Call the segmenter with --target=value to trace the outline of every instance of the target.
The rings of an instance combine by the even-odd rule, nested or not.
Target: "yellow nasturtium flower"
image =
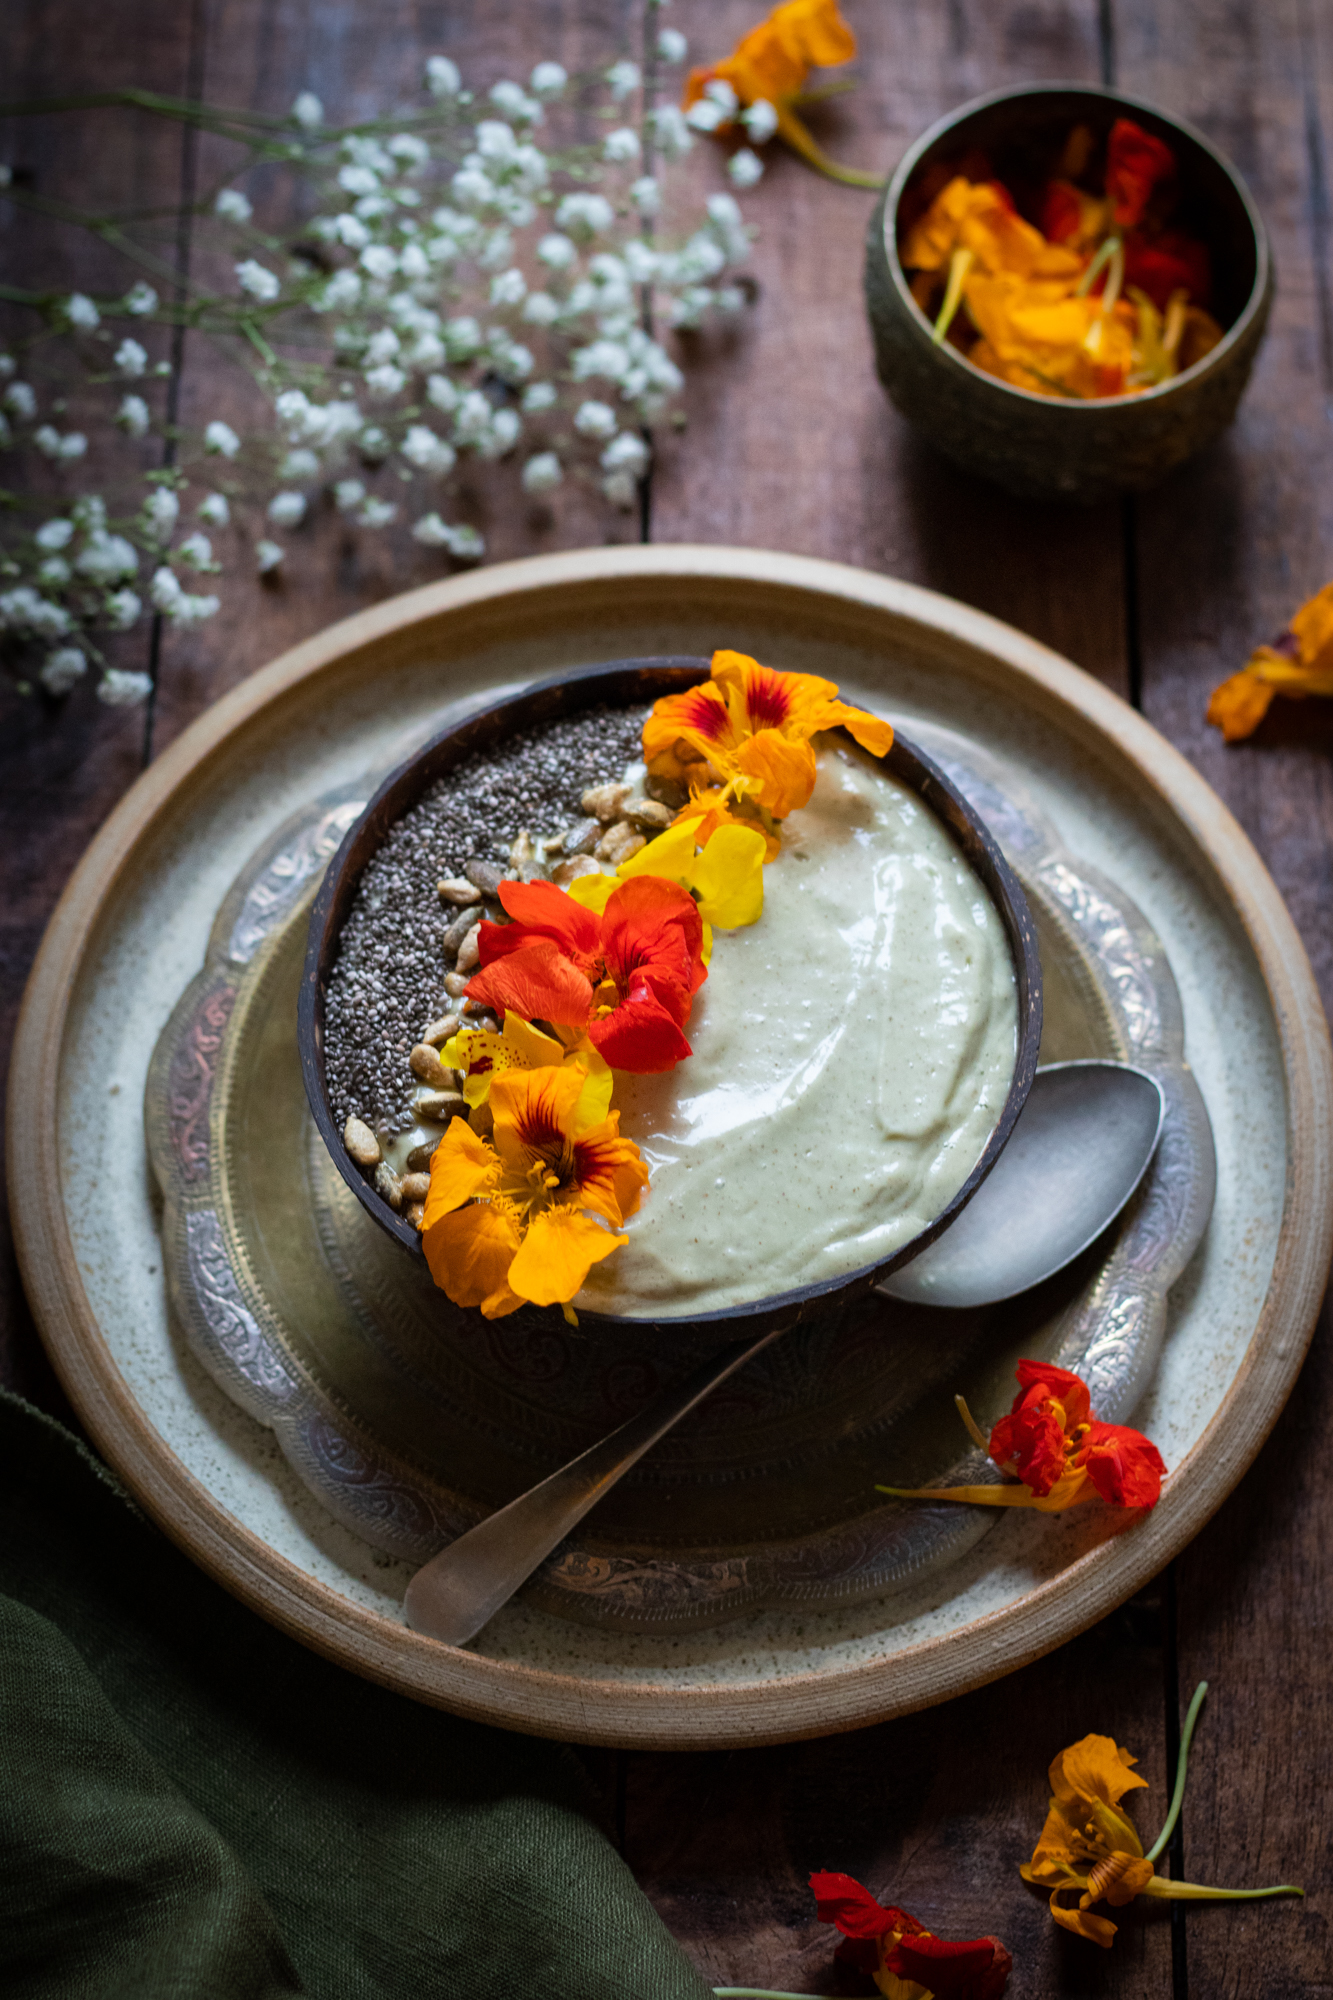
[[[440,1062],[462,1074],[464,1099],[472,1109],[487,1101],[494,1078],[508,1072],[581,1065],[587,1079],[578,1100],[578,1116],[582,1123],[594,1123],[606,1118],[612,1097],[613,1079],[611,1068],[583,1036],[569,1047],[511,1012],[506,1013],[502,1033],[463,1026],[440,1050]],[[613,888],[614,878],[605,878]]]
[[[693,895],[704,923],[703,959],[706,965],[711,957],[711,925],[730,930],[756,923],[763,909],[763,871],[768,842],[759,830],[737,824],[719,825],[699,852],[700,820],[690,819],[678,821],[619,866],[616,876],[592,874],[576,878],[568,892],[573,899],[600,914],[619,881],[639,875],[659,876],[677,882]]]
[[[1208,722],[1222,729],[1226,742],[1247,738],[1257,728],[1276,694],[1298,699],[1311,695],[1333,696],[1333,582],[1300,607],[1275,645],[1257,647],[1246,666],[1214,690],[1207,711]]]

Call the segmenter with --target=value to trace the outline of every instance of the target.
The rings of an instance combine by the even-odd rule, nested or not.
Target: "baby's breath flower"
[[[0,595],[0,628],[47,638],[60,638],[72,631],[73,619],[64,608],[44,598],[31,585],[21,585]]]
[[[688,43],[685,35],[676,29],[668,27],[660,30],[657,40],[658,53],[664,61],[670,64],[679,64],[685,60],[688,50]]]
[[[775,107],[768,99],[758,99],[744,109],[739,116],[753,144],[762,144],[772,137],[778,126],[778,115]]]
[[[660,213],[661,203],[660,187],[657,179],[650,175],[645,175],[635,180],[631,185],[629,191],[630,198],[640,215],[646,218],[656,217]]]
[[[370,243],[361,253],[359,260],[364,270],[375,280],[385,281],[393,276],[398,267],[398,255],[387,245]]]
[[[64,518],[54,518],[44,523],[37,531],[34,538],[39,548],[53,552],[61,550],[67,546],[73,537],[75,530],[73,522]]]
[[[296,123],[306,130],[314,130],[324,123],[324,108],[320,99],[309,90],[305,90],[298,95],[291,108],[291,116]]]
[[[706,207],[709,219],[709,228],[723,249],[727,262],[741,262],[749,255],[750,237],[744,226],[740,209],[733,196],[726,193],[716,193],[708,197]],[[701,239],[697,236],[691,240],[691,248]]]
[[[123,311],[136,316],[147,316],[156,310],[158,303],[158,295],[154,289],[141,279],[129,288],[122,301]]]
[[[733,185],[743,190],[755,186],[763,176],[764,166],[757,154],[749,148],[742,148],[733,155],[728,164],[727,173]]]
[[[280,477],[290,481],[311,480],[318,476],[320,464],[317,454],[307,447],[301,446],[287,453],[280,468]]]
[[[145,501],[143,511],[147,531],[152,539],[163,544],[169,541],[178,519],[180,504],[175,492],[165,487],[155,487]]]
[[[459,392],[456,386],[448,377],[441,374],[433,374],[428,377],[426,388],[427,400],[435,407],[447,414],[452,414],[457,407],[459,400]]]
[[[262,576],[270,573],[282,563],[286,552],[281,545],[268,538],[261,538],[256,542],[254,552],[257,573]]]
[[[425,75],[426,86],[430,94],[440,99],[451,99],[457,96],[461,88],[461,75],[456,65],[446,56],[433,56],[426,62]]]
[[[542,412],[554,406],[558,399],[556,387],[546,380],[530,384],[524,391],[521,400],[521,408],[526,413],[533,414]]]
[[[230,520],[230,506],[225,496],[217,492],[211,492],[201,501],[197,509],[198,518],[215,527],[226,527]]]
[[[65,299],[62,307],[63,315],[70,325],[81,330],[90,331],[100,325],[100,313],[93,300],[83,293],[75,292]]]
[[[624,511],[630,510],[635,504],[638,490],[635,476],[627,470],[616,470],[605,476],[601,482],[601,489],[605,497]]]
[[[515,446],[521,433],[522,425],[519,413],[510,408],[502,408],[494,412],[489,432],[479,441],[478,450],[483,458],[497,458],[507,455]]]
[[[624,246],[623,259],[626,275],[634,284],[644,284],[652,282],[659,272],[662,264],[662,255],[641,239],[632,239]]]
[[[413,172],[423,167],[430,160],[430,149],[427,143],[418,136],[401,132],[387,142],[386,150],[406,172]]]
[[[574,417],[575,428],[583,435],[600,440],[610,439],[618,430],[618,422],[614,410],[604,402],[589,400],[580,405]]]
[[[31,421],[35,415],[37,406],[35,393],[28,383],[21,381],[12,381],[7,386],[0,401],[19,421]]]
[[[556,210],[555,219],[558,229],[565,231],[578,240],[585,241],[610,229],[614,222],[614,211],[609,201],[603,196],[593,193],[575,192],[565,195]]]
[[[727,315],[733,315],[742,311],[747,303],[746,293],[737,285],[727,285],[716,288],[713,298],[715,309]]]
[[[133,589],[123,588],[108,595],[104,602],[104,613],[108,624],[112,630],[126,630],[132,628],[142,613],[142,600]]]
[[[690,330],[699,326],[714,299],[713,291],[705,285],[688,285],[678,294],[669,307],[668,320],[671,327],[682,330]]]
[[[379,177],[373,169],[366,165],[346,164],[339,168],[337,176],[338,183],[344,191],[355,196],[373,195],[379,192],[381,185]]]
[[[571,374],[576,381],[600,378],[619,383],[631,365],[628,347],[618,342],[604,339],[593,342],[587,347],[574,350],[571,356]]]
[[[483,269],[495,270],[512,261],[513,249],[512,238],[508,229],[498,228],[486,234],[477,252],[477,260]]]
[[[126,577],[136,576],[139,565],[138,552],[130,541],[122,536],[109,533],[103,528],[93,528],[75,563],[76,570],[97,585],[109,586]]]
[[[87,670],[87,660],[83,651],[76,647],[64,647],[50,654],[39,671],[39,679],[48,693],[57,697],[66,695]]]
[[[494,84],[489,93],[490,100],[507,117],[523,124],[537,124],[542,122],[544,114],[540,102],[534,97],[530,96],[516,83],[509,80],[503,80]]]
[[[618,101],[622,100],[634,91],[640,84],[640,71],[638,65],[625,59],[616,62],[606,73],[606,81],[613,97]]]
[[[560,307],[558,301],[545,290],[529,294],[523,306],[522,317],[525,322],[542,327],[550,326],[560,317]]]
[[[647,114],[657,148],[666,161],[674,161],[683,157],[690,151],[693,141],[687,120],[677,105],[661,105],[654,108]]]
[[[304,494],[294,491],[281,491],[273,496],[268,505],[267,512],[269,518],[279,527],[293,527],[299,524],[305,516],[307,504]]]
[[[62,556],[54,555],[46,558],[39,566],[37,572],[37,580],[42,589],[61,589],[70,582],[73,574],[70,564]]]
[[[362,481],[352,478],[346,478],[335,483],[333,491],[336,505],[340,512],[352,512],[366,495],[366,487]]]
[[[363,222],[354,215],[345,212],[336,218],[337,239],[347,248],[355,252],[363,250],[371,241],[370,233]]]
[[[714,100],[708,97],[697,99],[685,115],[686,123],[695,130],[705,134],[712,133],[730,121],[729,116]]]
[[[35,432],[33,441],[39,450],[47,457],[57,461],[68,462],[83,456],[87,449],[87,439],[85,434],[77,432],[62,434],[49,425],[44,425]]]
[[[446,474],[452,469],[456,461],[456,453],[451,445],[441,438],[426,425],[414,424],[409,427],[401,449],[402,456],[420,470],[439,476]]]
[[[360,299],[362,287],[358,273],[349,269],[343,269],[336,272],[310,301],[312,309],[317,312],[342,312],[354,309]]]
[[[477,444],[489,432],[494,412],[489,399],[479,390],[469,390],[460,397],[455,412],[455,437],[465,445]]]
[[[419,282],[430,276],[429,261],[425,252],[419,244],[409,242],[399,254],[399,266],[402,274],[412,282]]]
[[[602,149],[602,156],[607,162],[620,163],[637,160],[640,156],[641,148],[637,133],[629,126],[617,128],[606,135]]]
[[[206,425],[204,436],[205,449],[208,453],[221,455],[229,459],[235,458],[241,449],[241,440],[231,426],[221,420],[213,420]]]
[[[397,332],[391,327],[380,328],[372,337],[365,351],[365,360],[373,366],[393,359],[400,351],[401,341]]]
[[[0,380],[13,376],[16,371],[17,364],[13,356],[7,353],[0,352]]]
[[[367,388],[376,400],[390,400],[403,388],[408,379],[406,372],[394,362],[389,362],[367,369],[364,376]]]
[[[396,517],[398,510],[396,505],[373,496],[366,500],[357,518],[360,525],[374,529],[388,525]]]
[[[554,271],[564,271],[577,262],[578,254],[577,247],[569,236],[555,231],[544,236],[537,245],[536,253],[538,260]]]
[[[453,362],[465,362],[474,358],[481,348],[483,341],[481,329],[477,320],[470,316],[459,316],[446,321],[441,331],[448,356]]]
[[[515,266],[494,276],[491,282],[490,301],[493,306],[519,305],[527,295],[527,284],[522,272]]]
[[[281,286],[279,278],[255,259],[247,259],[235,265],[235,274],[242,290],[261,302],[270,302],[280,294]]]
[[[529,87],[533,95],[542,100],[553,101],[563,93],[568,80],[567,71],[556,61],[542,61],[534,67],[529,80]]]
[[[131,379],[141,377],[146,371],[148,363],[148,352],[138,340],[127,337],[118,346],[113,357],[113,365],[120,374]]]
[[[739,101],[736,91],[728,81],[720,77],[714,77],[704,85],[704,96],[707,101],[714,103],[730,118],[735,116],[739,108]]]
[[[105,671],[97,687],[97,698],[111,707],[136,707],[152,692],[152,680],[147,673],[112,668]]]
[[[214,561],[211,542],[203,532],[194,532],[183,540],[176,551],[177,557],[188,566],[200,571],[217,570],[220,566]]]
[[[91,535],[105,528],[107,517],[106,505],[99,495],[85,493],[76,500],[70,510],[71,516],[77,527]]]
[[[421,372],[438,368],[446,359],[444,344],[435,332],[422,332],[404,357],[411,369]]]
[[[219,217],[238,223],[244,223],[250,220],[253,212],[252,204],[242,191],[232,188],[227,188],[220,191],[214,202],[214,211]]]
[[[373,465],[381,462],[390,455],[391,441],[388,435],[380,425],[368,424],[361,429],[357,436],[357,445],[364,459]]]
[[[150,413],[144,398],[134,394],[127,394],[121,399],[115,423],[135,439],[141,438],[149,431]]]
[[[631,432],[622,432],[611,441],[600,455],[600,463],[606,472],[625,471],[634,478],[640,478],[647,469],[650,456],[649,448],[642,438]]]
[[[538,495],[549,492],[562,483],[563,471],[558,456],[552,450],[531,456],[524,465],[521,477],[524,490],[531,494]]]

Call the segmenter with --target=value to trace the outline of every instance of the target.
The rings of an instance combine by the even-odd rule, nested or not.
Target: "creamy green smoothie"
[[[686,1029],[695,1053],[668,1075],[615,1077],[622,1131],[639,1145],[652,1178],[643,1208],[624,1226],[629,1242],[594,1270],[574,1305],[607,1312],[670,1317],[720,1309],[840,1275],[888,1257],[944,1208],[974,1166],[1003,1106],[1017,1055],[1017,997],[1013,963],[999,913],[942,823],[873,759],[851,748],[824,747],[812,801],[784,822],[782,854],[765,870],[764,912],[755,926],[715,935],[712,965]]]

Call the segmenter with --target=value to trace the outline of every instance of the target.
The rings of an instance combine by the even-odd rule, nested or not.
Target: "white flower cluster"
[[[669,239],[661,230],[664,177],[724,105],[714,94],[690,113],[647,101],[641,67],[623,59],[604,70],[601,138],[556,149],[552,134],[569,81],[561,64],[539,61],[524,83],[503,79],[476,103],[451,59],[440,54],[425,67],[429,108],[397,129],[328,130],[320,100],[304,91],[289,112],[290,152],[315,187],[317,213],[288,253],[255,224],[251,197],[235,186],[216,195],[212,213],[230,241],[234,290],[208,302],[208,330],[232,335],[271,400],[274,436],[251,439],[218,413],[150,474],[148,493],[113,521],[100,499],[85,496],[6,549],[0,569],[0,629],[21,653],[48,648],[35,674],[51,694],[66,694],[86,672],[96,629],[123,631],[152,614],[184,627],[215,615],[220,599],[190,589],[188,575],[220,570],[209,535],[260,514],[250,560],[261,576],[283,564],[289,537],[326,501],[356,527],[380,530],[401,519],[417,544],[469,563],[486,553],[476,527],[449,518],[440,489],[470,462],[517,458],[522,492],[540,501],[570,479],[594,480],[611,504],[632,509],[652,460],[648,428],[663,417],[685,380],[665,338],[745,305],[734,271],[749,255],[750,237],[733,194],[714,193],[694,227]],[[105,343],[93,380],[114,385],[110,421],[142,458],[166,422],[152,379],[171,372],[148,334],[160,301],[142,281],[116,301],[71,294],[50,317],[73,344]],[[63,468],[87,454],[87,433],[42,419],[37,391],[0,355],[0,445],[29,445]],[[686,60],[685,37],[656,23],[658,0],[647,0],[659,69]],[[103,667],[100,694],[114,704],[147,692],[147,678]],[[732,183],[750,186],[763,169],[748,148],[732,157]],[[759,106],[745,116],[756,144],[769,135]]]

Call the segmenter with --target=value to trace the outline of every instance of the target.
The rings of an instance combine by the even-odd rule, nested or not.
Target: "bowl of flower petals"
[[[386,779],[333,858],[312,911],[297,1030],[308,1099],[323,1141],[355,1197],[428,1271],[452,1304],[489,1320],[523,1310],[605,1329],[652,1326],[669,1338],[726,1341],[789,1324],[867,1290],[949,1227],[999,1157],[1031,1087],[1041,1029],[1041,971],[1024,894],[981,819],[941,772],[881,718],[840,699],[836,685],[722,650],[708,659],[641,659],[563,673],[447,728]]]
[[[906,153],[870,223],[865,287],[879,375],[895,405],[958,464],[1022,495],[1093,502],[1151,486],[1217,436],[1233,418],[1264,331],[1273,293],[1272,259],[1265,229],[1240,176],[1200,133],[1144,103],[1090,86],[1032,86],[980,98],[934,126]]]

